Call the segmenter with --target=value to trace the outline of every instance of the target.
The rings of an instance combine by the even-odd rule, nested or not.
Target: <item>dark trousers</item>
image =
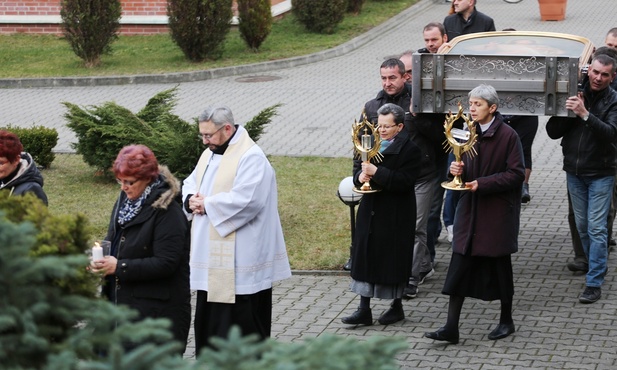
[[[435,246],[437,243],[438,237],[441,232],[441,215],[442,205],[444,201],[444,189],[441,185],[441,182],[446,181],[449,164],[448,160],[448,156],[445,155],[437,159],[437,174],[439,177],[433,197],[433,202],[430,210],[427,227],[427,244],[433,263],[436,255]]]

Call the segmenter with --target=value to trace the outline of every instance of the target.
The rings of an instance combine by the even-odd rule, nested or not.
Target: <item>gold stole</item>
[[[235,303],[235,231],[223,238],[210,223],[209,228],[209,255],[208,278],[208,302],[229,303]],[[242,157],[255,143],[244,129],[240,134],[237,142],[229,145],[225,152],[215,175],[211,195],[231,191],[237,171],[239,161]],[[211,150],[206,150],[199,159],[196,170],[198,192],[201,187],[201,183],[212,154]]]

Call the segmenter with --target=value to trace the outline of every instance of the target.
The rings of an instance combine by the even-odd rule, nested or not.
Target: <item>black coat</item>
[[[0,183],[0,190],[5,189],[12,192],[13,195],[23,195],[27,193],[32,193],[47,205],[48,203],[48,199],[43,189],[44,180],[42,176],[30,154],[23,152],[21,155],[21,162],[14,177],[5,183]]]
[[[172,331],[176,339],[186,344],[191,316],[189,273],[189,228],[188,223],[179,203],[175,199],[180,192],[179,181],[173,177],[165,167],[161,167],[161,184],[153,190],[140,212],[133,219],[121,227],[117,222],[118,207],[127,199],[123,191],[114,206],[106,240],[112,240],[112,253],[118,260],[115,275],[108,276],[107,283],[104,291],[111,300],[118,304],[124,304],[139,311],[140,318],[169,318],[172,322]]]
[[[481,134],[475,147],[478,154],[471,159],[467,154],[463,154],[464,170],[462,177],[464,182],[478,181],[478,188],[476,192],[462,191],[456,208],[452,249],[454,253],[473,256],[494,257],[506,256],[517,252],[521,204],[521,193],[525,172],[521,143],[515,131],[503,122],[501,115],[497,113],[494,121],[486,132]],[[477,133],[481,129],[477,124]]]
[[[420,168],[420,150],[409,138],[408,131],[402,130],[391,145],[383,152],[384,158],[381,163],[376,163],[378,169],[371,181],[372,188],[382,190],[371,194],[364,194],[360,203],[357,215],[356,230],[354,237],[351,275],[354,280],[372,283],[386,284],[407,283],[411,268],[415,231],[416,205],[414,187],[415,181]],[[361,172],[361,161],[357,160],[354,163],[354,185],[361,186],[358,178]]]

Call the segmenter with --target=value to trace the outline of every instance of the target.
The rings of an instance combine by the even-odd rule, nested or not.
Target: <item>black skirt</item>
[[[512,263],[511,262],[511,255],[499,257],[485,257],[469,256],[453,253],[442,292],[442,294],[476,298],[485,301],[501,300],[507,302],[511,302],[514,293]]]
[[[232,326],[237,325],[241,330],[242,335],[257,334],[259,338],[263,340],[271,336],[272,298],[272,287],[253,294],[245,295],[236,295],[236,304],[207,302],[207,291],[197,291],[197,297],[194,324],[196,353],[199,354],[202,348],[206,346],[213,348],[210,342],[210,338],[215,337],[226,338]]]

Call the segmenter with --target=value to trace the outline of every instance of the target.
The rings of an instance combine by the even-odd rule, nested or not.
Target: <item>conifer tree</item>
[[[74,277],[79,268],[84,269],[89,259],[84,255],[50,255],[34,257],[29,254],[37,239],[37,229],[30,223],[15,224],[7,220],[0,210],[0,244],[2,248],[0,255],[0,362],[5,369],[76,369],[78,364],[88,367],[95,364],[105,364],[110,365],[96,368],[141,369],[154,369],[156,364],[182,364],[181,359],[171,355],[177,348],[178,344],[169,341],[172,337],[168,329],[168,320],[150,320],[139,322],[131,322],[137,313],[120,306],[116,306],[105,300],[74,294],[67,294],[55,281]],[[166,345],[155,346],[158,341]]]
[[[233,14],[231,8],[233,0],[169,0],[167,10],[170,33],[173,40],[180,48],[188,60],[195,62],[200,62],[207,59],[217,59],[221,57],[223,50],[223,42],[229,31]]]
[[[263,42],[271,32],[272,25],[273,21],[271,13],[271,0],[238,0],[239,26],[240,33],[244,41],[253,51],[257,51]]]
[[[121,11],[121,5],[120,0],[62,0],[60,13],[62,20],[62,25],[64,36],[77,56],[85,62],[85,66],[89,68],[99,66],[101,54],[111,52],[111,43],[117,39],[120,26]]]

